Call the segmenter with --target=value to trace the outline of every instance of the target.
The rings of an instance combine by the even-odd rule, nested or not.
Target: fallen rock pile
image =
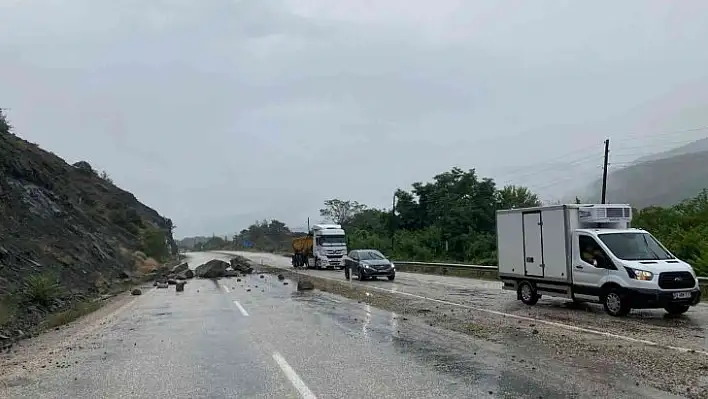
[[[252,273],[253,269],[245,258],[237,257],[228,262],[217,259],[213,259],[206,263],[197,267],[193,273],[193,277],[214,279],[217,278],[241,277],[243,275]]]
[[[212,259],[206,263],[197,267],[194,272],[195,276],[201,278],[215,278],[224,277],[226,270],[230,267],[229,263],[222,260],[216,259]]]
[[[253,268],[249,265],[248,261],[243,258],[239,257],[235,258],[230,259],[230,265],[233,270],[238,271],[239,271],[246,274],[250,274],[253,272]]]

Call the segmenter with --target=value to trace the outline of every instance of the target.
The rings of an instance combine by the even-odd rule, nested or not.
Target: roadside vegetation
[[[376,247],[395,259],[468,263],[486,265],[496,265],[495,213],[497,209],[534,206],[541,203],[540,198],[527,188],[518,186],[497,187],[493,179],[480,177],[473,170],[463,171],[457,167],[447,172],[434,176],[431,182],[415,182],[409,191],[399,189],[395,193],[394,209],[376,209],[352,200],[332,199],[325,201],[320,213],[322,219],[343,225],[348,234],[348,247],[353,248]],[[648,229],[680,258],[691,263],[699,274],[708,277],[708,189],[696,196],[671,207],[651,207],[634,211],[633,226]],[[197,245],[199,250],[231,249],[244,250],[250,249],[273,252],[289,252],[292,236],[305,234],[291,231],[285,224],[277,220],[265,220],[254,224],[232,237],[212,237]]]
[[[697,273],[703,276],[708,276],[708,190],[704,189],[700,194],[671,207],[649,207],[636,212],[633,219],[633,226],[647,229],[651,232],[678,257],[688,262],[693,266]]]

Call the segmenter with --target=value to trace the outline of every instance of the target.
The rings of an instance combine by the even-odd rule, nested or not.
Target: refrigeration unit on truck
[[[344,262],[343,258],[347,251],[345,232],[340,225],[330,224],[319,224],[312,226],[307,236],[293,239],[292,245],[294,253],[292,259],[292,263],[294,267],[318,268],[338,268],[340,269],[344,267]]]
[[[695,272],[690,265],[677,258],[646,230],[630,228],[632,210],[629,205],[591,204],[573,204],[497,211],[497,244],[500,276],[504,289],[517,291],[517,298],[528,305],[533,305],[544,295],[566,298],[578,302],[600,302],[611,316],[625,316],[632,309],[664,308],[669,314],[681,314],[700,302],[701,294]]]

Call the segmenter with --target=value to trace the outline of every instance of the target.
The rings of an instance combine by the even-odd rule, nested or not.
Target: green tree
[[[331,199],[324,202],[324,208],[320,209],[320,215],[328,220],[341,225],[346,225],[356,215],[366,209],[366,206],[355,201],[346,201],[338,199]]]
[[[2,108],[0,108],[0,133],[6,134],[10,133],[12,127],[11,126]]]
[[[519,208],[540,206],[541,202],[538,196],[525,187],[516,186],[512,185],[508,185],[497,192],[497,208],[502,209]]]
[[[104,169],[99,175],[100,178],[108,183],[113,184],[113,181],[107,172]]]
[[[232,247],[236,249],[244,249],[244,243],[252,243],[255,249],[278,252],[289,251],[291,247],[292,238],[297,234],[292,232],[283,222],[274,219],[269,221],[267,220],[256,222],[233,237]]]
[[[146,255],[155,259],[158,261],[163,262],[169,258],[170,252],[169,245],[166,232],[156,228],[148,228],[142,231],[141,244],[142,242],[142,250]]]

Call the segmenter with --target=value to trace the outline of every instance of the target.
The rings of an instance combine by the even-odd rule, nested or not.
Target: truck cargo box
[[[571,238],[572,230],[570,213],[577,214],[577,209],[562,205],[545,207],[505,210],[497,212],[497,230],[499,270],[500,277],[525,277],[533,279],[541,279],[549,281],[571,282]]]

